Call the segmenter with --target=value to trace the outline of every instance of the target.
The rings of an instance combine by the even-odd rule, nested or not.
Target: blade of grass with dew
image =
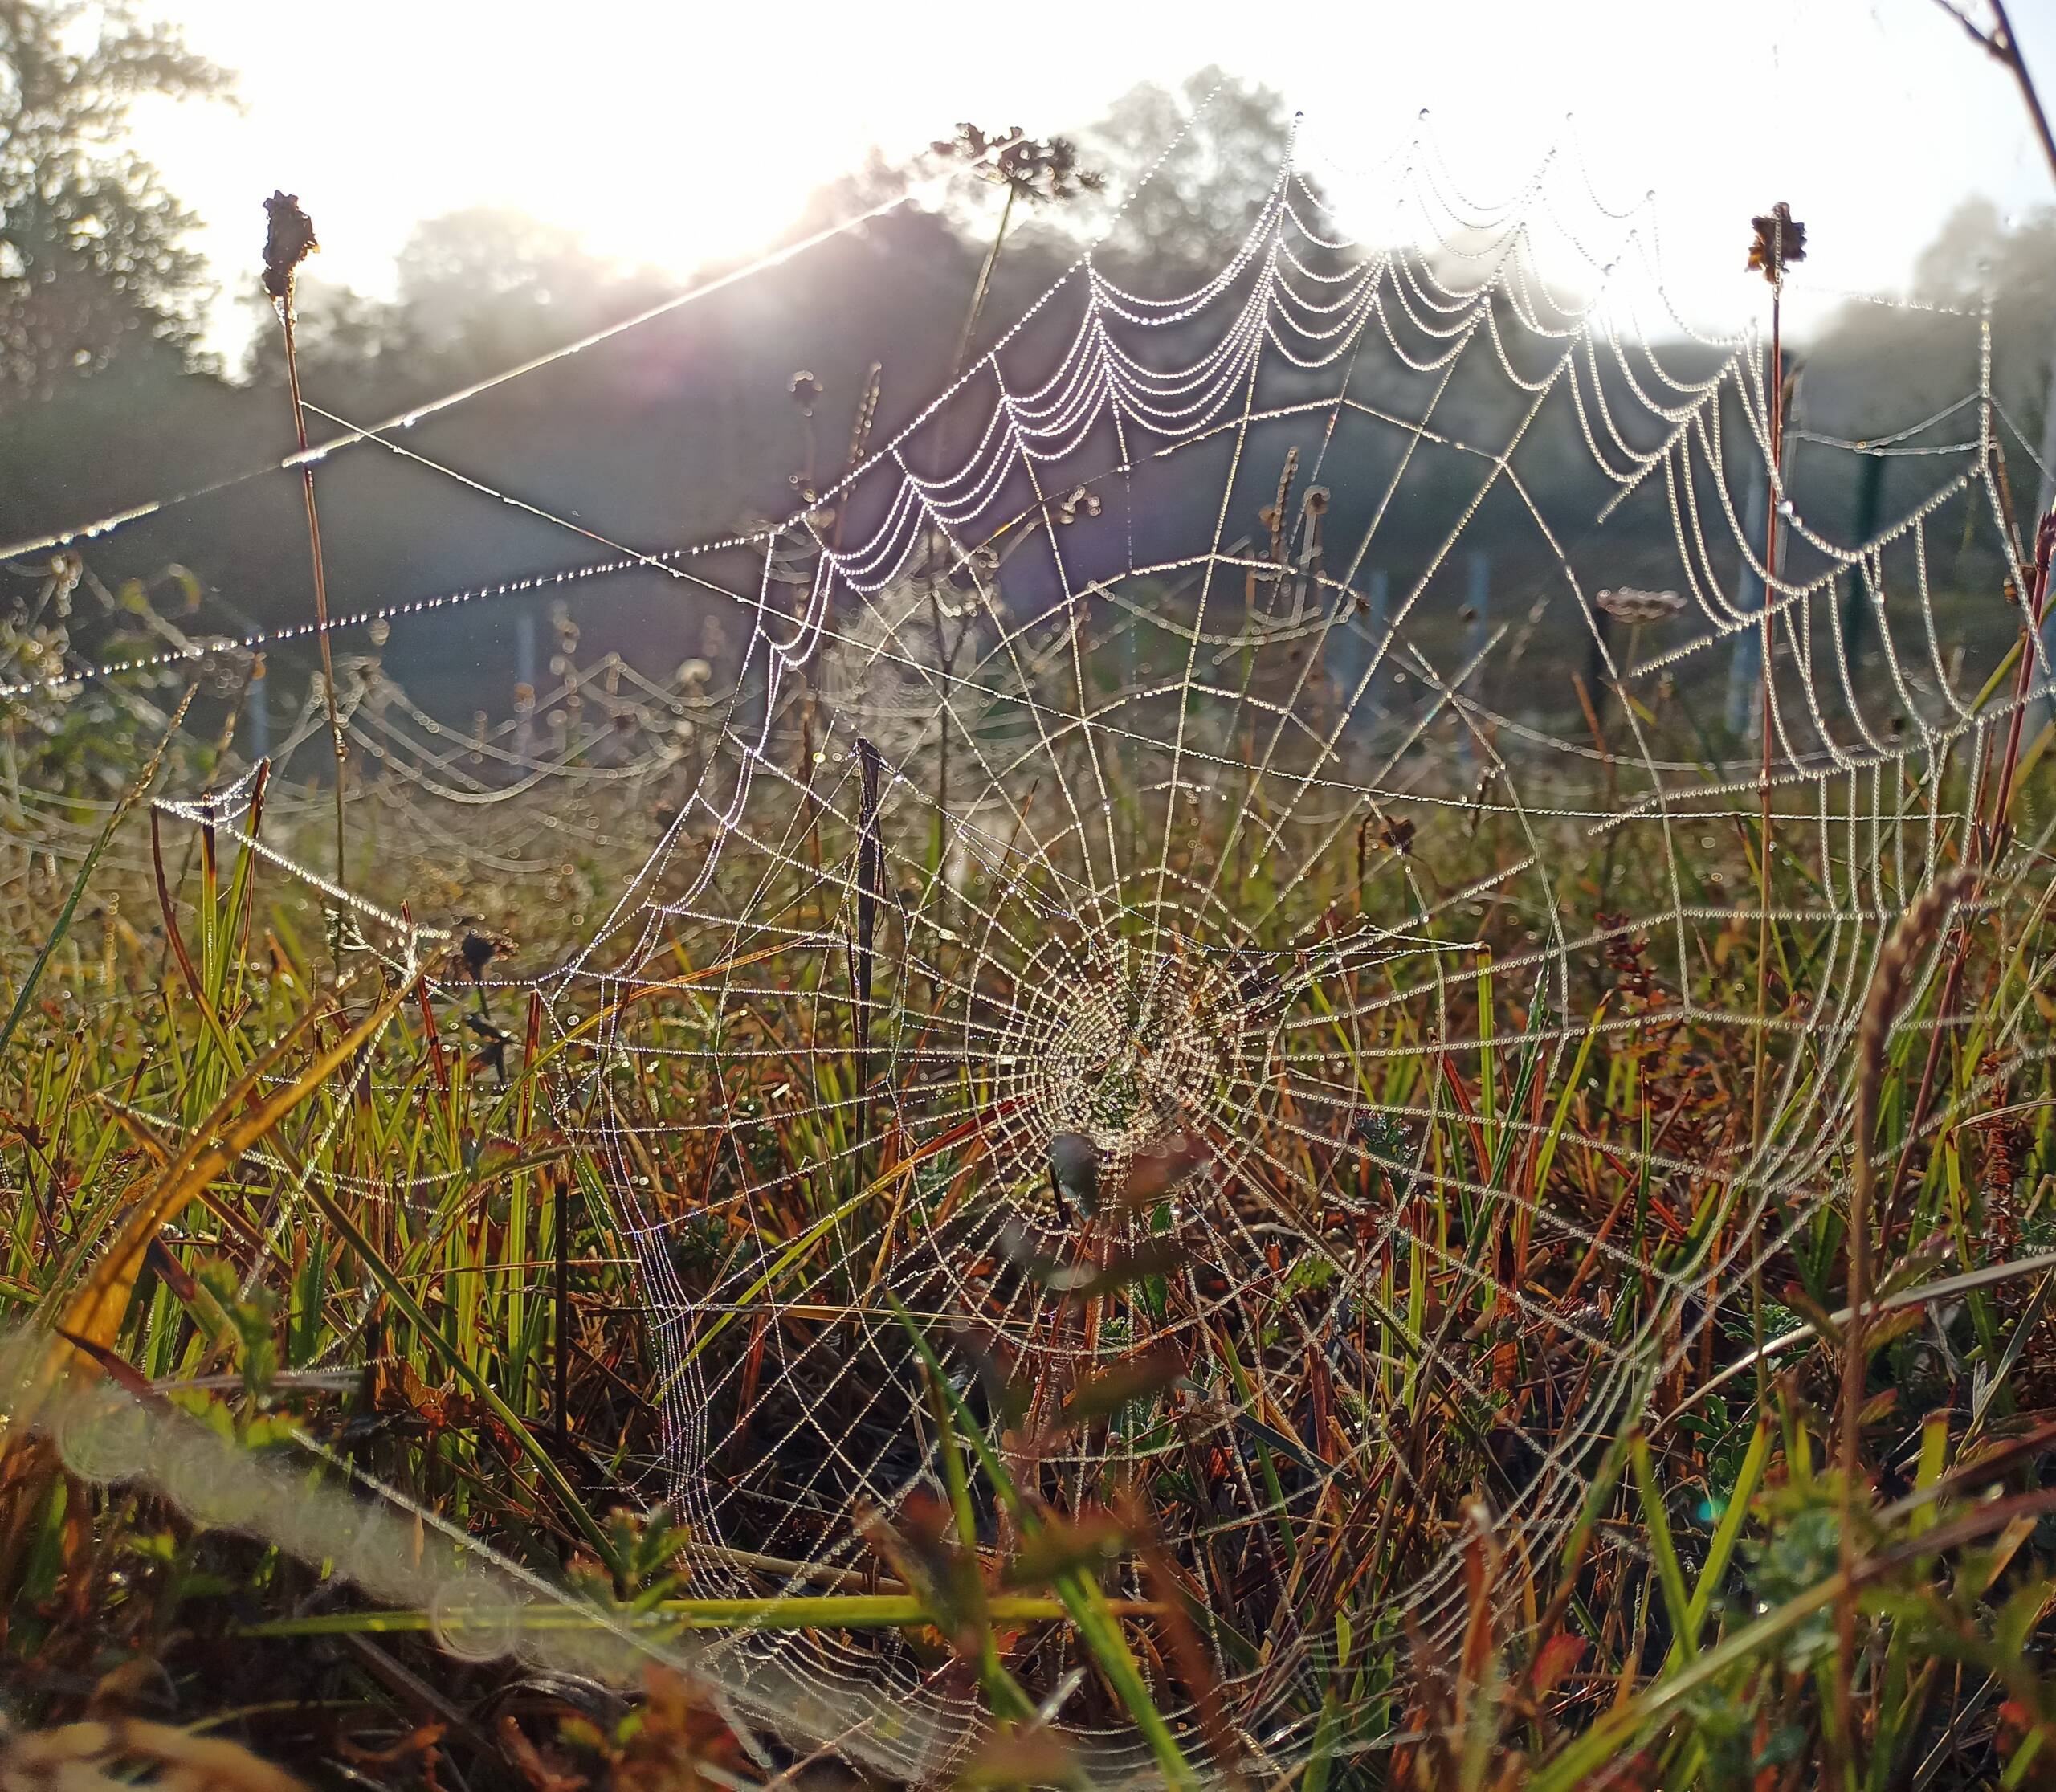
[[[323,1085],[334,1072],[376,1038],[410,991],[410,982],[390,992],[357,1027],[341,1037],[283,1089],[253,1108],[244,1106],[244,1098],[263,1059],[225,1096],[210,1122],[141,1200],[101,1262],[67,1304],[59,1324],[64,1331],[111,1349],[141,1272],[145,1251],[166,1218],[196,1198],[198,1191],[218,1178]],[[82,1357],[75,1346],[59,1337],[47,1348],[14,1409],[16,1418],[32,1414],[42,1398],[76,1370]]]
[[[978,1539],[969,1480],[965,1468],[955,1414],[935,1379],[931,1375],[928,1391],[938,1426],[945,1479],[960,1546],[974,1564],[978,1560]],[[993,1600],[984,1593],[981,1582],[977,1614],[980,1674],[993,1708],[1002,1720],[1032,1723],[1035,1716],[1035,1704],[1004,1666],[993,1627]]]
[[[298,1186],[343,1238],[394,1306],[422,1337],[431,1344],[475,1396],[485,1404],[508,1431],[586,1540],[605,1561],[610,1547],[606,1535],[554,1459],[541,1447],[528,1425],[458,1347],[430,1318],[355,1220],[313,1178],[299,1177]]]
[[[1668,1721],[1687,1708],[1695,1695],[1735,1667],[1752,1662],[1808,1619],[1890,1569],[1959,1548],[2005,1526],[2029,1511],[2038,1514],[2056,1507],[2056,1489],[1996,1500],[1865,1561],[1855,1575],[1840,1569],[1699,1655],[1674,1674],[1660,1678],[1605,1714],[1533,1777],[1526,1792],[1576,1792],[1640,1735]]]
[[[638,1613],[600,1611],[573,1604],[531,1606],[517,1614],[520,1627],[532,1631],[630,1628],[711,1632],[844,1631],[922,1628],[934,1624],[934,1613],[918,1595],[880,1594],[659,1600]],[[238,1625],[229,1634],[243,1637],[275,1639],[366,1635],[416,1634],[462,1627],[451,1614],[416,1610],[321,1613]],[[1002,1623],[1023,1625],[1062,1621],[1067,1614],[1060,1598],[1040,1595],[994,1594],[988,1603],[990,1617]],[[1115,1609],[1123,1613],[1145,1613],[1155,1608],[1129,1601]],[[1020,1715],[1033,1720],[1034,1706],[1030,1702]]]
[[[1200,1781],[1151,1696],[1101,1589],[1079,1569],[1069,1566],[1055,1578],[1057,1592],[1078,1631],[1128,1709],[1169,1784],[1184,1792],[1197,1792]],[[1039,1516],[1022,1498],[1010,1475],[954,1389],[949,1386],[940,1361],[904,1305],[888,1291],[886,1298],[930,1375],[940,1387],[994,1489],[1026,1533],[1040,1529]]]
[[[27,970],[5,1021],[0,1023],[0,1052],[4,1052],[12,1039],[53,953],[69,931],[88,880],[119,826],[155,781],[164,757],[200,687],[196,684],[188,688],[164,735],[135,782],[116,803],[91,845],[49,933]]]
[[[1691,1608],[1661,1492],[1657,1486],[1646,1438],[1638,1431],[1630,1439],[1630,1463],[1651,1542],[1660,1586],[1673,1625],[1675,1645],[1688,1663],[1699,1654],[1695,1627],[1691,1620]]]

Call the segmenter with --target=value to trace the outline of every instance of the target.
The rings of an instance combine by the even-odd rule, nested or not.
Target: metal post
[[[1877,532],[1881,508],[1884,466],[1884,456],[1875,452],[1864,452],[1858,467],[1853,529],[1854,541],[1859,548],[1867,545]],[[1850,584],[1844,596],[1842,614],[1842,647],[1852,688],[1854,685],[1870,605],[1862,565],[1859,565],[1850,570]]]
[[[251,763],[269,757],[270,737],[266,674],[260,659],[250,681],[245,697],[245,707],[249,718]]]
[[[1370,719],[1373,724],[1382,720],[1391,709],[1381,691],[1381,683],[1389,684],[1390,671],[1383,658],[1390,629],[1390,582],[1388,570],[1379,567],[1370,574],[1369,623],[1369,647],[1365,663],[1377,660],[1381,668],[1367,690]]]
[[[1759,686],[1763,671],[1760,626],[1752,623],[1737,635],[1732,659],[1726,710],[1727,730],[1738,739],[1747,739],[1757,719]],[[1764,535],[1768,499],[1767,475],[1760,469],[1752,480],[1748,504],[1743,513],[1751,551],[1760,562],[1764,551]],[[1764,605],[1763,578],[1746,557],[1737,583],[1736,608],[1745,615],[1754,616]]]
[[[1467,606],[1469,619],[1464,654],[1466,666],[1475,668],[1467,675],[1474,697],[1483,701],[1485,673],[1481,658],[1489,636],[1490,554],[1484,549],[1472,549],[1468,556]],[[1475,775],[1475,749],[1470,728],[1463,727],[1459,735],[1459,754],[1467,781]]]
[[[1486,549],[1473,549],[1469,555],[1467,606],[1471,617],[1466,652],[1467,660],[1475,659],[1482,650],[1488,636],[1491,556]]]
[[[515,632],[518,721],[516,750],[524,761],[532,757],[532,714],[540,694],[537,684],[537,622],[532,611],[524,610],[516,616]],[[524,688],[528,694],[525,703],[521,700],[519,692]]]

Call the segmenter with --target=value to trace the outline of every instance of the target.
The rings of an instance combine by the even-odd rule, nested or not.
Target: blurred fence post
[[[1470,616],[1466,650],[1467,662],[1477,659],[1488,638],[1491,557],[1487,550],[1473,549],[1469,556],[1467,606]]]
[[[1853,525],[1853,542],[1860,549],[1866,549],[1877,533],[1882,503],[1884,461],[1883,455],[1873,451],[1863,453],[1858,469]],[[1848,569],[1851,582],[1843,598],[1842,614],[1842,650],[1853,691],[1865,636],[1865,626],[1870,605],[1863,562]]]
[[[1381,682],[1389,684],[1389,672],[1384,662],[1390,625],[1389,574],[1385,568],[1377,568],[1371,574],[1369,593],[1369,645],[1366,664],[1375,663],[1378,667],[1366,691],[1373,723],[1381,721],[1389,712],[1389,706],[1380,693]]]
[[[1752,623],[1738,634],[1732,652],[1725,719],[1728,732],[1738,738],[1746,738],[1758,711],[1758,685],[1764,673],[1760,624]],[[1756,569],[1763,554],[1768,497],[1768,476],[1760,469],[1752,480],[1744,517],[1748,551],[1744,557],[1737,586],[1736,607],[1746,616],[1755,617],[1766,602],[1764,581]]]
[[[1467,606],[1468,621],[1464,651],[1465,677],[1462,682],[1470,685],[1474,702],[1485,701],[1485,668],[1482,659],[1489,636],[1489,614],[1491,557],[1486,549],[1472,549],[1468,555]],[[1467,780],[1475,770],[1475,750],[1471,728],[1465,725],[1459,733],[1459,753]]]
[[[270,736],[266,673],[261,655],[251,675],[245,696],[245,706],[249,720],[251,747],[250,757],[253,764],[268,757],[270,751]]]
[[[537,633],[536,616],[525,608],[516,616],[515,634],[517,729],[516,750],[524,762],[532,757],[533,711],[540,694],[537,681]],[[527,694],[524,702],[520,694],[524,689]]]
[[[1356,632],[1352,629],[1344,636],[1348,691],[1352,696],[1352,724],[1367,729],[1375,728],[1390,713],[1390,707],[1381,693],[1381,685],[1391,676],[1381,659],[1389,626],[1389,578],[1385,569],[1379,567],[1369,573],[1360,659]]]

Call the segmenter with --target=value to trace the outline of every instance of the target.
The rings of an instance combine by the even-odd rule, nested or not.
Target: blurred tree
[[[1218,66],[1197,71],[1174,88],[1141,84],[1114,102],[1104,118],[1078,133],[1081,152],[1108,172],[1108,205],[1079,210],[1079,218],[1095,233],[1105,229],[1113,206],[1123,208],[1108,247],[1116,255],[1190,272],[1214,271],[1245,235],[1271,191],[1292,135],[1293,118],[1281,93],[1263,84],[1228,76]]]
[[[1015,313],[1089,245],[1102,271],[1130,289],[1157,298],[1185,291],[1218,271],[1245,239],[1274,186],[1292,132],[1292,116],[1279,92],[1209,66],[1173,87],[1141,83],[1114,101],[1104,116],[1071,133],[1076,161],[1102,177],[1095,187],[1016,226],[1005,277],[996,283],[993,314]],[[958,228],[973,241],[989,239],[1001,194],[993,186],[966,184],[954,194],[949,211]]]
[[[576,232],[510,209],[475,206],[424,221],[415,227],[397,258],[397,296],[386,301],[308,279],[300,288],[298,339],[304,382],[361,403],[419,395],[515,365],[648,304],[671,289],[671,282],[648,271],[627,272],[585,250]],[[279,383],[285,377],[278,332],[260,329],[254,334],[245,365],[252,380]]]
[[[2030,447],[2038,448],[2044,463],[2056,462],[2056,410],[2049,402],[2056,388],[2056,209],[2043,208],[2010,227],[1989,200],[1976,197],[1960,205],[1917,264],[1914,296],[1924,300],[1974,309],[1989,292],[1992,303],[1995,395]],[[2021,481],[2042,508],[2050,502],[2055,463],[2035,480]],[[2025,459],[2017,448],[2009,448],[2017,461]]]
[[[2024,517],[2049,491],[2030,455],[2048,456],[2053,363],[2056,363],[2056,209],[2045,208],[2009,223],[1989,200],[1973,197],[1960,206],[1916,261],[1910,296],[1921,308],[1901,309],[1857,302],[1844,308],[1807,353],[1810,426],[1843,437],[1868,437],[1906,427],[1977,390],[1981,342],[1975,319],[1989,300],[1993,392],[2004,417],[1998,427],[2017,507]],[[1975,417],[1958,416],[1926,440],[1961,439],[1975,432]],[[1887,473],[1886,511],[1891,513],[1897,482]]]
[[[623,307],[616,271],[583,248],[575,231],[507,209],[476,206],[423,222],[413,231],[398,260],[398,307],[422,352],[443,358],[462,355],[499,367],[581,333],[598,321],[602,310],[612,316]]]
[[[332,391],[340,378],[349,381],[355,390],[383,390],[403,384],[413,344],[406,318],[398,304],[360,293],[350,287],[328,283],[310,271],[302,274],[295,286],[296,351],[303,382],[323,391]],[[278,386],[286,382],[283,341],[268,298],[254,284],[241,296],[259,319],[245,357],[245,374],[253,382]]]
[[[201,257],[182,242],[196,220],[164,188],[155,169],[122,145],[133,105],[144,96],[218,97],[229,92],[230,76],[187,49],[176,29],[139,19],[130,2],[0,0],[0,408],[47,397],[70,374],[97,371],[137,344],[159,343],[190,354],[208,287]]]

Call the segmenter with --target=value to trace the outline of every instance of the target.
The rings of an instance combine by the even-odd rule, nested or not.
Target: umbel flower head
[[[1014,196],[1036,205],[1072,198],[1084,192],[1098,192],[1104,186],[1103,174],[1078,165],[1076,146],[1067,138],[1055,137],[1045,142],[1029,138],[1018,125],[1001,133],[988,133],[973,123],[959,123],[954,138],[934,141],[930,149],[937,157],[982,165],[979,178],[1009,188]]]

